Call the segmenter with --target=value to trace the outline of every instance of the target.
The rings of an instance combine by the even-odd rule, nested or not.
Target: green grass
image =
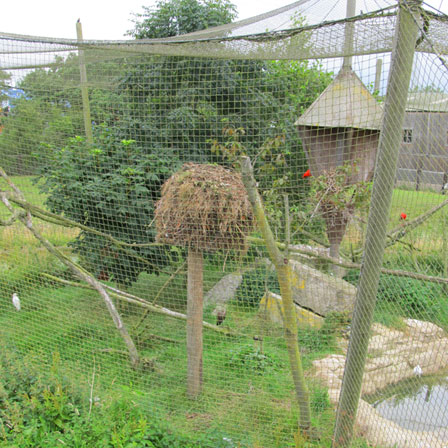
[[[2,298],[0,305],[0,339],[3,343],[12,346],[23,356],[33,355],[36,369],[51,365],[54,354],[58,354],[60,371],[76,382],[77,386],[87,391],[95,369],[95,389],[106,395],[120,393],[129,397],[144,410],[157,413],[169,420],[171,429],[180,433],[219,433],[239,441],[246,447],[291,447],[298,419],[287,353],[279,329],[271,327],[261,346],[250,337],[228,338],[209,331],[204,331],[204,390],[199,400],[193,402],[186,397],[185,385],[186,371],[185,322],[151,314],[146,321],[147,329],[138,340],[141,356],[148,360],[147,367],[134,371],[130,368],[121,339],[113,327],[107,311],[95,292],[73,288],[54,288],[46,286],[22,295],[22,311],[16,312],[7,298]],[[322,389],[312,382],[313,420],[328,438],[332,426],[333,412]],[[335,347],[315,330],[302,333],[305,363],[309,366],[312,359],[333,351]],[[228,311],[238,323],[252,321],[256,318],[254,311],[242,310],[235,306]],[[130,329],[139,317],[135,310],[130,309],[125,319]],[[150,333],[177,341],[172,343],[151,339]],[[321,338],[319,343],[309,341]],[[328,446],[329,440],[320,446]]]
[[[58,352],[54,354],[51,365],[47,371],[36,368],[31,356],[24,357],[11,347],[4,348],[0,354],[0,444],[3,447],[25,448],[67,446],[81,448],[131,447],[140,448],[229,448],[229,444],[223,439],[222,435],[209,433],[190,435],[174,432],[170,428],[155,412],[149,415],[128,396],[113,394],[105,395],[97,391],[94,396],[90,396],[89,391],[70,381],[62,372]]]
[[[44,205],[45,200],[45,196],[40,193],[36,180],[37,180],[35,176],[12,176],[11,180],[21,191],[24,195],[27,200],[40,207]],[[3,178],[0,178],[0,189],[5,190],[12,191],[12,189]],[[0,216],[4,216],[5,211],[3,208]]]
[[[393,194],[390,217],[390,228],[394,228],[400,225],[400,213],[407,213],[407,220],[411,220],[416,218],[430,209],[447,199],[445,195],[429,191],[411,191],[395,189]],[[409,235],[409,239],[416,244],[417,247],[422,250],[433,250],[440,246],[443,233],[443,228],[447,226],[444,222],[444,216],[447,212],[445,207],[437,212]]]
[[[400,219],[402,213],[406,213],[407,216],[406,221],[411,221],[447,199],[447,196],[431,191],[413,191],[396,188],[393,192],[390,212],[388,230],[395,229],[404,222]],[[408,234],[405,241],[409,241],[416,245],[420,250],[426,251],[435,250],[441,245],[444,226],[446,227],[444,216],[448,209],[442,208],[422,224]],[[359,236],[360,238],[359,226],[352,226],[348,230],[343,245],[348,251],[350,244],[360,245]]]
[[[30,232],[19,222],[7,227],[0,227],[0,265],[7,255],[7,257],[24,265],[30,264],[29,259],[31,252],[37,253],[35,249],[41,245]],[[75,229],[69,229],[42,221],[38,219],[34,219],[34,224],[44,237],[56,246],[64,246],[75,237],[79,232]],[[45,208],[45,196],[41,194],[33,176],[13,176],[11,179],[14,183],[22,192],[27,200],[34,205]],[[11,214],[4,204],[0,202],[0,219],[4,220],[9,218]],[[0,178],[0,190],[11,191],[11,187],[9,187],[4,179]],[[38,255],[40,259],[47,256],[43,248]]]

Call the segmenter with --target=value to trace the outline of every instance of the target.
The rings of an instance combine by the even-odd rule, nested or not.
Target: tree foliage
[[[126,34],[138,39],[149,38],[163,38],[176,36],[224,24],[229,23],[236,18],[236,7],[228,0],[158,0],[154,6],[143,6],[144,12],[136,14],[135,27],[131,30]]]
[[[12,175],[36,174],[40,163],[36,163],[36,156],[45,151],[43,144],[63,145],[67,135],[75,135],[77,126],[72,115],[64,113],[63,107],[47,104],[38,99],[32,101],[26,98],[14,99],[8,115],[3,120],[3,130],[0,136],[0,153],[3,159],[3,167]]]
[[[128,285],[135,281],[141,271],[157,272],[164,263],[166,258],[157,247],[139,246],[155,241],[155,229],[150,225],[154,215],[154,204],[163,183],[177,162],[168,153],[148,152],[132,140],[119,140],[114,132],[104,126],[99,126],[94,129],[94,143],[90,144],[82,137],[71,138],[66,146],[60,150],[53,152],[51,163],[46,164],[43,173],[43,189],[48,195],[47,204],[50,209],[82,224],[108,234],[121,241],[138,245],[125,253],[103,237],[86,231],[81,232],[73,243],[75,249],[88,264],[90,269],[100,278],[113,280],[121,284]]]
[[[7,84],[10,79],[11,79],[11,75],[8,73],[2,70],[0,70],[0,111],[2,108],[2,102],[7,100],[6,90],[8,89],[8,85]]]

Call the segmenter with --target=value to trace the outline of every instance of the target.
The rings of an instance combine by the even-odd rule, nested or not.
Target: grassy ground
[[[0,341],[13,352],[27,358],[38,371],[50,372],[56,355],[58,359],[58,371],[65,375],[69,383],[75,383],[81,401],[88,406],[91,393],[110,403],[110,397],[124,396],[144,411],[146,417],[156,415],[179,434],[201,433],[220,440],[231,439],[251,448],[299,446],[328,447],[335,417],[325,390],[311,380],[310,371],[312,360],[338,351],[335,340],[338,329],[334,322],[328,321],[322,331],[301,329],[299,337],[311,392],[313,423],[320,429],[322,438],[319,442],[294,441],[298,413],[281,329],[261,319],[255,308],[236,301],[229,306],[225,325],[247,335],[231,338],[206,330],[204,334],[204,392],[197,401],[188,400],[185,393],[186,359],[184,322],[159,315],[149,314],[144,326],[134,329],[141,316],[141,308],[124,307],[125,320],[145,361],[145,366],[136,372],[131,369],[122,343],[103,304],[95,292],[53,284],[40,275],[43,271],[65,277],[65,268],[41,248],[19,223],[0,230]],[[376,316],[377,320],[394,326],[401,315],[412,312],[448,322],[448,314],[437,296],[441,289],[432,290],[418,282],[397,286],[395,295],[386,294],[391,288],[386,281]],[[397,246],[386,253],[385,261],[390,267],[415,269],[420,268],[439,276],[443,266],[441,256],[442,212],[438,212],[408,238],[416,250],[410,251]],[[399,214],[405,212],[410,220],[446,198],[436,193],[395,190],[391,214],[391,229],[399,225]],[[157,300],[159,304],[183,312],[186,304],[185,276],[180,276],[164,289]],[[169,277],[143,274],[130,291],[152,301]],[[64,248],[77,232],[45,223],[35,223],[52,243]],[[44,199],[29,178],[16,178],[16,182],[34,204],[43,205]],[[207,290],[223,275],[222,268],[207,262],[203,287]],[[22,310],[18,313],[10,304],[12,292],[17,292],[22,299]],[[215,323],[211,306],[205,309],[205,320]],[[418,308],[422,294],[428,299],[423,309]],[[355,447],[367,446],[361,439],[354,442]],[[263,336],[262,344],[252,338],[254,334]],[[0,217],[7,217],[6,211],[0,204]],[[414,294],[403,295],[403,288],[411,289]],[[233,270],[228,262],[227,272]],[[142,419],[140,414],[131,418]],[[394,278],[391,284],[398,285]]]
[[[0,306],[0,340],[22,354],[33,354],[40,363],[50,366],[55,352],[59,358],[60,369],[71,378],[76,378],[78,386],[84,390],[86,400],[89,390],[89,384],[95,371],[94,393],[100,395],[119,390],[146,409],[163,415],[179,433],[210,432],[241,441],[243,446],[274,447],[292,446],[298,416],[289,372],[287,355],[279,329],[266,324],[262,348],[251,337],[227,338],[210,331],[204,332],[204,389],[200,399],[193,403],[185,395],[186,361],[184,322],[156,315],[149,315],[144,332],[137,339],[141,355],[145,358],[146,367],[136,371],[131,370],[121,341],[96,293],[75,288],[57,288],[47,285],[21,294],[22,310],[17,313],[7,300],[2,300]],[[334,339],[329,332],[310,331],[301,332],[305,366],[310,367],[311,360],[334,351]],[[331,431],[333,414],[325,391],[311,382],[314,424],[324,430],[322,446],[327,446]],[[235,305],[229,311],[229,326],[235,326],[235,321],[243,328],[249,328],[257,318],[256,310],[244,310]],[[141,314],[129,308],[126,314],[126,325],[131,329]],[[154,339],[153,334],[169,339],[173,342]]]

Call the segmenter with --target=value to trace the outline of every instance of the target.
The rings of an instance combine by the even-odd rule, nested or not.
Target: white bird
[[[415,376],[420,377],[421,377],[423,372],[421,367],[419,366],[421,365],[418,365],[414,367],[413,371]]]
[[[20,311],[21,309],[21,303],[19,298],[17,294],[15,293],[13,293],[12,298],[12,302],[17,311]]]

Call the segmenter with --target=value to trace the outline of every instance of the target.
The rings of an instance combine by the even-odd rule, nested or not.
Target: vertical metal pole
[[[374,87],[374,92],[379,92],[381,87],[381,81],[382,63],[382,59],[377,59],[376,64],[375,80]]]
[[[352,55],[353,51],[354,29],[354,23],[349,22],[345,24],[345,29],[344,52],[345,54],[342,69],[346,70],[352,68]],[[354,17],[356,13],[356,0],[347,0],[346,17],[349,18]]]
[[[83,113],[85,130],[86,138],[89,143],[93,143],[93,138],[91,117],[87,84],[87,75],[85,63],[85,59],[84,50],[80,47],[78,51],[79,57],[80,75],[81,89],[83,109]],[[78,42],[82,43],[83,39],[82,30],[82,25],[79,19],[76,24],[77,38]]]
[[[414,52],[418,31],[417,18],[420,2],[402,0],[399,6],[398,19],[384,112],[382,130],[377,157],[375,174],[362,267],[351,328],[352,328],[339,404],[336,417],[336,421],[332,446],[336,448],[348,448],[353,436],[353,429],[356,417],[368,347],[370,329],[372,322],[385,243],[391,201],[402,134],[402,129],[413,61]]]

